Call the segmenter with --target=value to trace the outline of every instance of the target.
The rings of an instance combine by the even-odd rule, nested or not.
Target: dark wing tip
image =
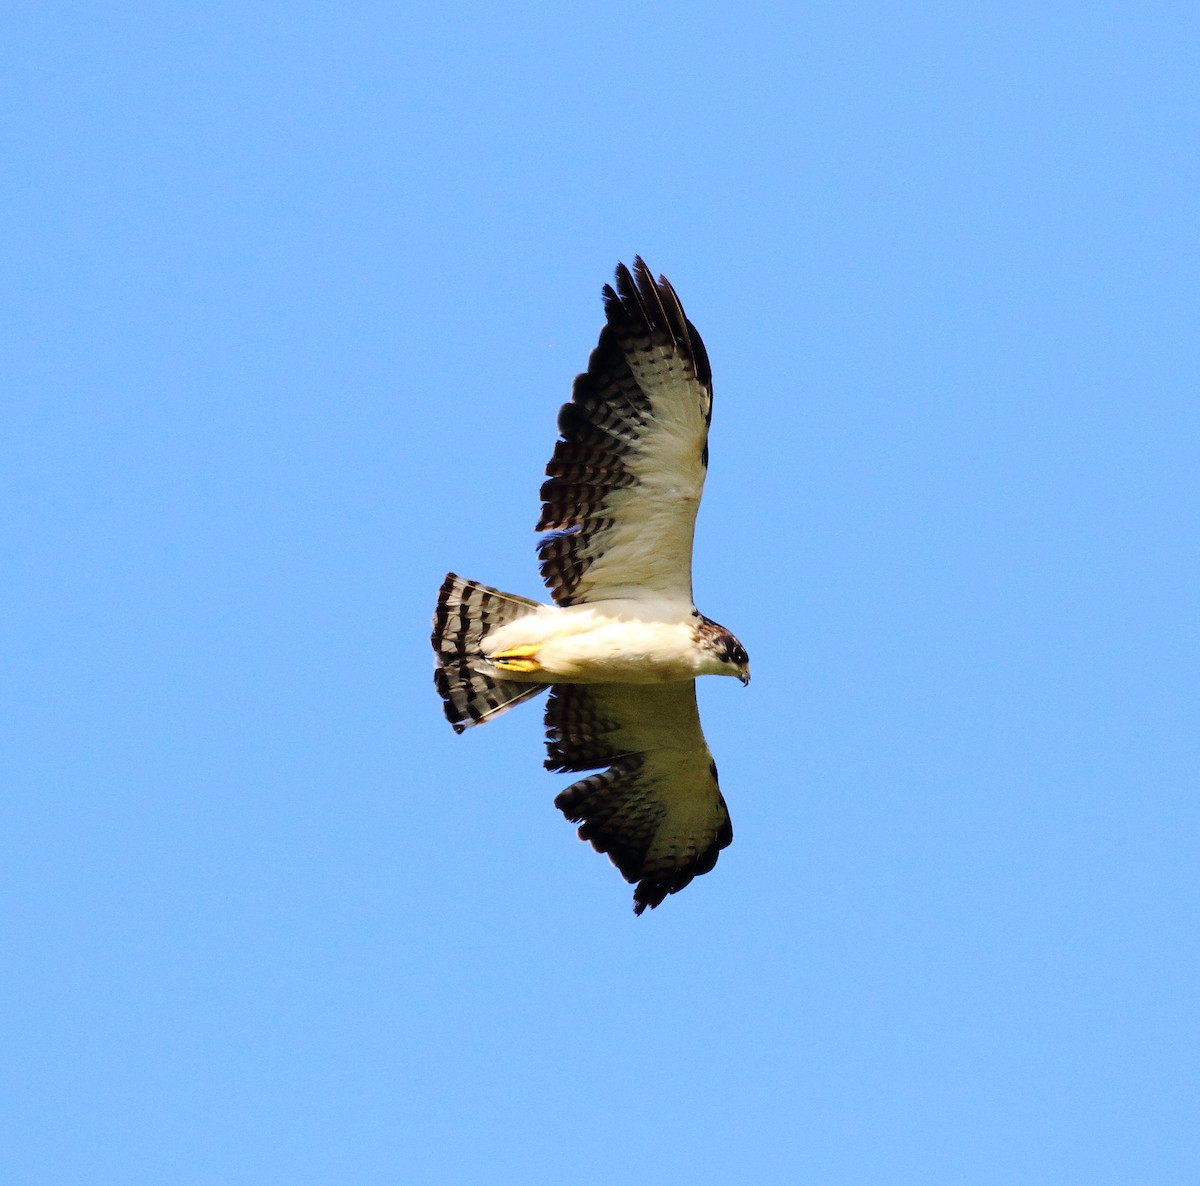
[[[671,314],[679,305],[678,299],[665,276],[660,276],[657,283],[643,259],[637,255],[632,270],[622,262],[615,268],[615,288],[611,285],[604,285],[603,294],[607,320],[617,328],[636,328],[673,334],[685,320],[682,316],[672,319]]]
[[[691,883],[695,875],[705,870],[693,870],[681,869],[666,877],[647,878],[640,881],[635,887],[633,898],[635,915],[639,916],[648,908],[652,910],[658,907],[669,895],[681,890]]]
[[[693,864],[675,869],[664,875],[642,879],[635,887],[633,898],[635,915],[641,915],[647,907],[652,910],[659,906],[668,896],[685,888],[698,876],[711,871],[715,864],[719,849],[716,846],[700,855]]]
[[[615,272],[615,287],[606,284],[602,291],[607,322],[616,330],[635,329],[650,335],[663,335],[692,359],[697,379],[711,391],[712,372],[706,349],[698,332],[689,320],[673,287],[665,275],[660,274],[656,280],[642,257],[637,255],[632,270],[623,263],[618,263]]]

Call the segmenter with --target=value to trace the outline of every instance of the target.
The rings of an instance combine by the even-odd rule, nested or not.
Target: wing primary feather
[[[608,597],[691,596],[691,547],[696,510],[708,464],[708,431],[712,407],[711,370],[700,336],[686,317],[679,298],[665,276],[654,277],[640,254],[630,267],[618,263],[612,284],[603,286],[606,320],[585,371],[576,378],[570,399],[558,412],[560,437],[545,473],[537,531],[581,527],[576,535],[539,544],[540,572],[557,604],[567,606]],[[656,547],[648,550],[636,540],[653,535]]]
[[[732,829],[711,756],[701,732],[693,685],[664,687],[555,685],[546,706],[547,769],[572,772],[599,771],[579,779],[556,796],[555,804],[578,828],[578,836],[609,857],[625,879],[635,883],[634,908],[637,914],[655,906],[716,865],[718,853],[732,841]]]
[[[645,317],[647,328],[653,331],[656,325],[661,325],[670,336],[672,345],[687,350],[687,343],[680,341],[676,331],[677,324],[673,323],[663,302],[661,292],[644,260],[637,255],[634,265],[634,275],[639,304]]]

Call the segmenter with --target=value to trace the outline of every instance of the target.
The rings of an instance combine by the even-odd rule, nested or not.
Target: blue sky
[[[1198,461],[1197,236],[1200,24],[1194,5],[1088,4],[121,5],[11,4],[3,23],[3,531],[0,857],[5,1138],[0,1176],[13,1183],[773,1182],[831,1184],[1189,1183],[1200,1179],[1197,1115]],[[551,807],[565,777],[543,772],[540,709],[528,706],[460,738],[445,724],[430,680],[429,615],[446,569],[537,596],[532,524],[557,412],[601,325],[600,285],[637,252],[671,278],[707,344],[716,375],[712,465],[695,551],[697,603],[747,643],[755,682],[706,681],[699,695],[737,836],[714,872],[638,920],[626,886]]]

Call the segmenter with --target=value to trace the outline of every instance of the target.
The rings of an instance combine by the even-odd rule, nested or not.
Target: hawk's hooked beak
[[[738,677],[743,686],[749,686],[751,679],[749,669],[748,667],[739,673]]]

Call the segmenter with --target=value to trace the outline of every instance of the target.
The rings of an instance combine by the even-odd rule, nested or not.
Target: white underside
[[[613,600],[568,607],[542,606],[528,615],[495,630],[485,637],[480,648],[487,657],[516,648],[537,647],[533,657],[541,671],[526,673],[504,670],[504,679],[534,682],[558,679],[575,683],[658,683],[693,679],[701,674],[730,674],[714,653],[698,646],[694,640],[696,624],[692,604],[675,601]]]

